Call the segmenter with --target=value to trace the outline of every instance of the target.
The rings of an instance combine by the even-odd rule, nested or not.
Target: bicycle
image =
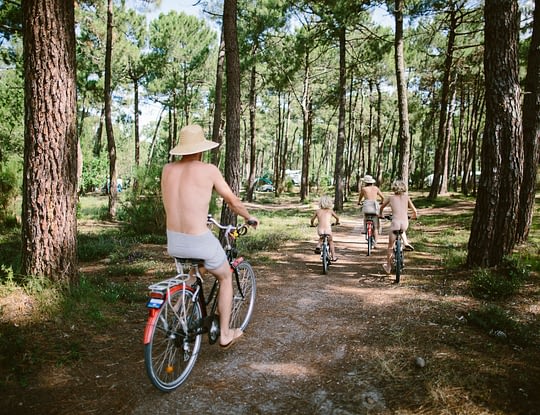
[[[367,200],[362,203],[362,211],[364,214],[364,220],[366,237],[367,245],[367,256],[370,256],[372,251],[376,244],[375,235],[375,229],[376,223],[375,218],[378,217],[378,206],[376,202],[371,200]]]
[[[374,232],[375,232],[375,222],[374,218],[378,215],[372,214],[369,214],[365,215],[366,232],[367,248],[367,256],[370,256],[372,251],[376,244]]]
[[[330,251],[330,247],[329,238],[332,235],[326,234],[321,234],[320,237],[322,239],[320,251],[320,257],[322,264],[323,274],[327,275],[332,260],[332,256]],[[331,224],[331,226],[339,225],[339,221]]]
[[[174,258],[178,275],[149,286],[149,299],[146,306],[150,310],[144,333],[144,357],[147,374],[154,386],[164,392],[171,392],[186,381],[196,362],[201,346],[203,333],[207,333],[209,344],[214,344],[220,335],[219,317],[216,313],[218,302],[219,282],[215,278],[207,298],[204,291],[203,279],[199,268],[203,260],[195,258]],[[238,257],[235,242],[238,237],[246,234],[248,225],[253,223],[237,225],[221,225],[209,215],[207,223],[224,230],[225,240],[224,248],[233,273],[233,301],[230,327],[245,330],[249,323],[254,309],[256,293],[256,278],[250,263],[242,257]]]

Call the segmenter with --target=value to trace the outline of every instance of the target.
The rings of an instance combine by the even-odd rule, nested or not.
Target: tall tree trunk
[[[394,12],[395,20],[395,61],[398,101],[399,117],[399,136],[398,140],[399,150],[398,176],[407,183],[409,175],[410,143],[409,120],[408,113],[407,82],[405,78],[404,50],[403,27],[403,14],[404,0],[395,0],[395,8]]]
[[[467,262],[469,266],[494,266],[499,264],[505,255],[510,254],[515,245],[520,191],[523,175],[523,141],[518,63],[519,8],[517,0],[487,0],[484,7],[485,21],[485,37],[484,60],[486,108],[486,120],[482,148],[482,170],[468,247]]]
[[[439,193],[447,193],[447,178],[444,173],[448,168],[449,137],[448,133],[451,116],[450,111],[448,110],[451,92],[451,78],[457,22],[456,12],[451,2],[449,17],[449,29],[447,39],[447,45],[442,83],[440,103],[440,111],[435,158],[434,175],[429,196],[431,199],[435,199]]]
[[[334,182],[335,188],[334,207],[335,211],[339,212],[343,210],[344,194],[343,164],[345,141],[345,127],[346,93],[346,28],[343,26],[339,28],[339,101],[338,124],[338,135],[337,139],[335,163],[334,174]]]
[[[222,29],[216,72],[215,99],[212,130],[212,141],[222,144],[222,133],[223,125],[222,112],[223,78],[225,55],[225,44],[223,34],[223,29]],[[212,164],[219,166],[220,158],[220,147],[212,148],[211,159]]]
[[[95,134],[94,139],[93,153],[94,157],[98,158],[100,156],[102,149],[102,141],[103,131],[104,121],[105,111],[103,106],[101,109],[99,122],[98,127]]]
[[[303,120],[302,127],[302,167],[300,189],[300,201],[304,202],[309,194],[309,167],[310,161],[311,139],[312,124],[311,120],[312,102],[311,97],[309,52],[307,50],[304,59],[305,63],[304,72],[303,92],[302,96],[301,107]]]
[[[373,82],[371,79],[368,81],[369,93],[369,108],[368,123],[367,146],[367,157],[366,164],[367,164],[365,173],[368,174],[373,175],[372,145],[373,140],[374,120],[374,110],[373,87]]]
[[[520,199],[518,224],[517,229],[517,243],[523,242],[528,238],[534,209],[535,191],[537,171],[540,160],[540,2],[535,0],[535,6],[533,24],[533,32],[528,54],[528,62],[523,105],[523,129],[524,151],[524,173],[523,182],[520,193]]]
[[[382,107],[382,95],[380,82],[376,82],[377,96],[377,101],[376,124],[375,132],[377,141],[376,144],[376,148],[375,165],[373,168],[373,173],[377,179],[377,183],[381,183],[382,178],[382,174],[381,170],[382,162],[383,151],[382,150],[384,141],[381,134]]]
[[[240,176],[239,172],[240,160],[240,68],[239,53],[237,35],[237,0],[225,0],[223,7],[223,15],[224,35],[226,55],[226,71],[227,89],[226,112],[226,132],[225,136],[226,142],[225,178],[234,193],[238,195],[240,188]],[[221,214],[221,223],[226,223],[235,224],[237,217],[224,202]]]
[[[60,0],[29,0],[22,3],[23,23],[25,98],[25,133],[22,220],[22,274],[30,276],[42,276],[64,284],[75,281],[78,272],[77,255],[77,224],[76,220],[77,186],[77,124],[74,2]]]
[[[109,166],[109,195],[108,214],[111,219],[116,218],[117,191],[116,150],[112,120],[112,89],[111,85],[112,71],[112,47],[113,25],[113,0],[108,0],[107,19],[107,35],[106,40],[104,90],[105,122],[108,146]]]
[[[140,164],[140,134],[139,127],[140,123],[139,106],[139,79],[135,77],[133,80],[134,92],[134,156],[135,160],[136,174],[133,183],[133,189],[136,193],[139,185],[137,177],[138,171]]]
[[[246,195],[246,199],[248,202],[252,202],[256,183],[255,184],[256,174],[256,121],[256,102],[257,98],[256,89],[256,67],[254,63],[251,69],[250,80],[249,103],[249,122],[250,120],[249,131],[250,147],[249,152],[250,156],[249,163],[249,168],[248,183]],[[276,169],[277,165],[273,168]]]

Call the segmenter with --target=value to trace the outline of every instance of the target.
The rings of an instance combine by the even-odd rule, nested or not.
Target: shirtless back
[[[168,230],[187,234],[196,235],[202,234],[208,231],[207,224],[207,218],[212,192],[214,188],[233,211],[248,220],[251,216],[240,200],[232,191],[215,165],[201,162],[201,153],[197,154],[183,156],[181,160],[167,164],[164,168],[162,174],[161,185],[163,202],[166,214],[166,225]]]
[[[333,210],[329,209],[318,209],[315,214],[318,222],[318,228],[317,230],[319,235],[325,234],[330,235],[332,234],[332,227],[331,229],[332,222],[332,218],[338,219]]]
[[[361,189],[360,200],[361,201],[362,199],[367,200],[371,200],[376,201],[378,197],[382,203],[383,199],[384,201],[384,197],[382,193],[378,187],[373,185],[369,185],[371,186],[365,186]]]

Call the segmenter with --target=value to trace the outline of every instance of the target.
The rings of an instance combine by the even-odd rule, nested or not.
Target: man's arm
[[[232,191],[230,187],[224,179],[217,167],[213,165],[209,165],[212,171],[211,172],[213,179],[214,188],[227,204],[232,211],[238,215],[242,217],[247,221],[251,220],[256,222],[255,227],[258,225],[258,220],[254,217],[252,217],[247,209],[241,201]]]
[[[363,187],[361,190],[360,188],[359,196],[358,200],[357,205],[360,205],[362,200],[364,196]]]

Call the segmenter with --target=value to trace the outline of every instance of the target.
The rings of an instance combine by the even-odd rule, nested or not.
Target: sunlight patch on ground
[[[265,364],[261,363],[259,364],[251,364],[250,367],[254,370],[259,371],[264,374],[270,374],[278,376],[292,376],[299,377],[311,376],[318,375],[316,371],[306,366],[294,363],[285,363]]]
[[[348,295],[354,295],[362,297],[362,301],[367,304],[377,304],[375,305],[400,303],[403,301],[404,295],[409,290],[403,289],[399,289],[385,292],[384,296],[373,296],[373,288],[366,288],[358,287],[358,288],[342,286],[333,286],[332,290],[341,294]]]

